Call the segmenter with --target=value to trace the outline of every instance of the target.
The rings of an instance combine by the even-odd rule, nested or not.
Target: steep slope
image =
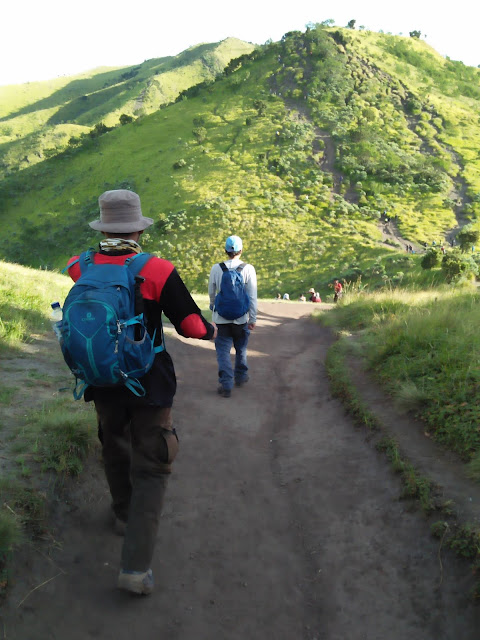
[[[102,122],[108,127],[116,127],[122,114],[136,117],[154,112],[163,105],[175,100],[180,92],[202,81],[212,81],[231,59],[252,51],[254,46],[234,38],[228,38],[220,43],[196,45],[176,56],[149,60],[135,66],[111,69],[99,68],[77,76],[17,86],[0,87],[0,177],[19,169],[27,167],[64,150],[67,146],[71,137],[86,134],[98,123]]]

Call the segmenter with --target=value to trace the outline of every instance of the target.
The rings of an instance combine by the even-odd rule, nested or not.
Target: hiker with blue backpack
[[[115,531],[124,537],[118,587],[136,594],[151,594],[154,584],[151,566],[158,526],[168,480],[178,448],[178,438],[172,424],[172,406],[176,388],[176,378],[172,360],[165,347],[162,326],[162,312],[168,317],[179,334],[188,338],[215,340],[217,328],[204,318],[172,263],[143,252],[138,242],[143,231],[154,222],[142,215],[140,199],[136,193],[122,189],[104,192],[99,198],[100,218],[88,224],[104,234],[98,251],[90,250],[70,259],[67,268],[74,284],[64,303],[61,327],[61,346],[66,361],[77,378],[75,397],[95,402],[105,471],[111,495]]]
[[[217,325],[218,333],[215,343],[218,367],[218,393],[225,398],[229,398],[234,384],[238,387],[243,386],[249,379],[247,360],[247,349],[250,332],[255,327],[257,310],[257,282],[255,269],[252,265],[242,262],[240,257],[243,250],[242,240],[235,234],[226,239],[225,250],[228,257],[226,261],[213,265],[210,273],[208,289],[213,322]],[[232,344],[235,350],[235,364],[233,368],[230,355]]]

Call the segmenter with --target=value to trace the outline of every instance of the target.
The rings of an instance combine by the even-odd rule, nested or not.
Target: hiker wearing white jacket
[[[214,264],[210,273],[208,289],[212,314],[212,321],[217,325],[218,333],[215,342],[218,366],[218,376],[219,380],[218,393],[223,397],[230,397],[234,382],[236,386],[240,387],[248,381],[247,348],[250,332],[255,327],[257,312],[257,281],[255,268],[250,264],[244,263],[241,259],[243,248],[242,240],[237,236],[231,236],[226,240],[225,249],[228,259],[222,263]],[[234,292],[233,297],[239,297],[237,301],[244,305],[240,312],[228,309],[222,298],[222,283],[229,274],[224,272],[225,267],[232,275],[232,280],[243,284],[243,291]],[[232,369],[230,353],[232,344],[235,350],[235,365]],[[226,315],[221,316],[219,309]],[[241,314],[236,318],[236,312]]]

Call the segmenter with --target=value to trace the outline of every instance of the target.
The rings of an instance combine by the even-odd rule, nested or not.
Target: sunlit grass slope
[[[144,247],[174,261],[192,291],[205,291],[210,265],[223,257],[222,247],[226,235],[237,232],[245,241],[245,258],[257,266],[261,295],[271,295],[279,291],[296,295],[312,286],[324,288],[333,277],[368,280],[372,286],[384,281],[407,283],[428,278],[418,267],[418,256],[406,255],[403,246],[383,243],[378,221],[383,211],[394,219],[404,238],[416,242],[441,242],[447,232],[457,225],[457,213],[475,223],[480,203],[476,179],[480,162],[467,148],[480,134],[477,112],[480,103],[473,87],[479,72],[444,60],[419,40],[349,30],[317,28],[285,35],[280,42],[265,46],[228,65],[224,73],[184,91],[179,101],[84,143],[79,147],[13,176],[1,184],[2,222],[11,240],[0,252],[4,258],[36,266],[60,269],[71,254],[99,241],[87,223],[98,216],[97,197],[106,189],[124,187],[139,192],[145,213],[156,221],[143,237]],[[181,55],[195,58],[196,48]]]
[[[72,283],[68,277],[55,273],[44,271],[40,271],[15,264],[0,262],[0,353],[17,346],[22,342],[28,342],[32,336],[49,329],[50,304],[54,301],[63,301]]]
[[[161,105],[171,102],[184,90],[200,82],[213,79],[231,59],[251,51],[254,46],[234,38],[229,38],[219,43],[197,45],[176,56],[148,60],[135,66],[119,68],[100,68],[75,76],[58,78],[47,82],[26,83],[22,85],[0,87],[0,177],[20,168],[26,168],[65,149],[71,137],[86,133],[97,123],[102,122],[109,127],[117,126],[122,113],[133,116],[145,115],[157,110]]]
[[[478,395],[480,388],[480,335],[478,331],[480,320],[480,295],[474,286],[464,286],[457,289],[436,288],[417,292],[400,290],[370,294],[359,293],[346,296],[340,305],[330,313],[323,316],[323,321],[331,326],[352,331],[362,330],[356,341],[371,368],[398,402],[415,412],[425,423],[425,431],[435,439],[460,455],[465,460],[473,460],[477,467],[480,456],[480,443]]]
[[[13,224],[24,218],[23,230],[14,231],[13,245],[21,258],[34,264],[61,267],[71,253],[97,241],[97,236],[89,230],[87,222],[99,215],[95,199],[103,190],[124,185],[138,191],[142,198],[144,213],[157,221],[156,229],[147,235],[144,247],[173,260],[194,290],[204,290],[211,263],[222,259],[224,238],[234,232],[243,236],[246,248],[245,258],[254,262],[259,272],[262,293],[281,287],[304,289],[326,269],[320,265],[320,256],[336,265],[350,262],[362,254],[373,262],[377,255],[389,253],[389,248],[376,249],[371,239],[378,235],[375,221],[353,210],[351,218],[337,216],[328,210],[329,192],[319,184],[321,200],[311,205],[308,198],[301,197],[263,162],[258,162],[259,155],[271,153],[276,147],[276,127],[288,125],[283,100],[268,95],[264,87],[273,59],[273,55],[261,65],[254,65],[240,74],[241,93],[229,79],[216,83],[211,91],[171,106],[102,137],[92,149],[87,149],[66,160],[53,160],[31,173],[43,179],[35,181],[36,188],[16,200]],[[268,117],[259,117],[252,105],[259,95],[268,101]],[[192,132],[198,122],[207,130],[206,139],[200,145]],[[28,237],[34,229],[41,241],[28,249]],[[64,179],[60,169],[67,163],[69,177]],[[309,143],[312,131],[306,128],[304,145]],[[349,234],[349,243],[343,241],[344,232]],[[173,166],[181,161],[184,165],[177,169]]]

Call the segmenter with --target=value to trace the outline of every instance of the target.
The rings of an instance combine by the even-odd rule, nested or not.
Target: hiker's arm
[[[216,295],[217,291],[216,283],[215,270],[215,264],[211,270],[209,278],[208,288],[208,292],[210,304],[210,310],[213,310]]]
[[[214,339],[216,332],[216,326],[210,323],[204,318],[177,271],[174,268],[165,282],[160,297],[160,304],[164,313],[172,323],[179,334],[185,337],[209,340]]]
[[[68,261],[67,268],[67,273],[75,283],[81,275],[80,265],[78,261],[79,256],[74,256]]]
[[[248,271],[246,275],[245,289],[250,299],[250,303],[248,324],[250,329],[253,329],[256,323],[257,309],[257,281],[255,269],[252,265],[247,265]]]

